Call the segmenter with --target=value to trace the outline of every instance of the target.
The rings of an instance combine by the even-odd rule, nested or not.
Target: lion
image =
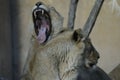
[[[32,13],[35,32],[32,36],[31,47],[29,51],[29,54],[26,62],[25,67],[23,71],[23,80],[71,80],[73,76],[76,80],[76,79],[78,75],[77,69],[81,66],[79,65],[83,65],[87,68],[91,68],[98,63],[97,62],[99,55],[98,53],[92,45],[90,39],[82,40],[83,36],[83,33],[81,29],[76,30],[74,31],[70,31],[65,29],[64,30],[62,26],[63,24],[63,18],[55,9],[55,8],[48,6],[40,2],[37,2],[35,6]],[[40,73],[36,73],[37,69],[39,71],[40,69]],[[48,57],[42,57],[43,55],[44,54]],[[37,62],[37,59],[41,59],[39,60]],[[70,78],[69,75],[72,75]],[[43,64],[44,62],[45,64],[45,65]],[[39,63],[40,65],[37,64]],[[47,75],[42,75],[45,74]],[[74,54],[75,53],[77,54]],[[42,70],[44,71],[41,71]]]
[[[32,35],[30,41],[30,48],[28,52],[28,54],[24,67],[22,74],[25,73],[26,73],[26,72],[28,65],[29,62],[32,58],[34,54],[33,50],[34,52],[34,49],[38,48],[36,47],[41,47],[43,46],[49,41],[56,36],[57,36],[57,34],[63,30],[63,17],[59,14],[54,7],[46,5],[45,4],[41,2],[37,2],[34,7],[32,11],[33,22],[34,26],[34,31],[32,31]],[[33,46],[34,44],[34,48]]]
[[[83,61],[84,56],[82,56],[88,54],[86,53],[91,53],[90,56],[93,54],[98,55],[95,57],[99,58],[98,52],[95,49],[92,45],[92,44],[89,39],[83,40],[81,39],[84,38],[83,33],[81,29],[79,29],[72,31],[68,30],[64,30],[60,32],[57,36],[48,42],[44,46],[40,47],[36,47],[36,45],[33,45],[32,53],[34,53],[33,57],[32,58],[29,62],[28,64],[29,64],[26,71],[27,73],[24,75],[23,80],[77,80],[78,73],[77,71],[82,64],[84,60]],[[86,62],[88,60],[85,60],[85,63],[86,67],[91,67],[97,63],[93,61],[89,62]],[[86,45],[90,45],[89,46],[87,49]],[[88,51],[90,52],[85,52]]]
[[[95,70],[97,69],[96,66],[97,63],[99,58],[99,54],[93,46],[89,38],[87,38],[85,39],[84,33],[81,29],[71,30],[63,29],[62,26],[62,22],[61,17],[59,18],[60,15],[56,12],[54,8],[50,8],[46,7],[43,3],[39,2],[38,2],[33,10],[33,19],[35,32],[33,35],[32,45],[29,51],[29,53],[27,61],[25,65],[24,71],[23,73],[22,80],[77,80],[81,79],[86,80],[86,78],[82,76],[82,74],[89,75],[88,79],[90,76],[91,75],[84,73],[90,70]],[[85,67],[85,72],[84,70]]]

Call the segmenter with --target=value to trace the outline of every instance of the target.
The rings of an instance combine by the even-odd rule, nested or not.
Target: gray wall
[[[9,4],[8,0],[0,0],[0,78],[1,76],[7,79],[12,80],[12,55],[11,50],[12,52],[12,48],[11,45],[12,47],[11,42],[11,32],[10,19],[10,15]]]

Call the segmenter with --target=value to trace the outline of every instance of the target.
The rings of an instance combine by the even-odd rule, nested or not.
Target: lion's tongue
[[[41,26],[39,30],[39,32],[37,38],[37,39],[40,44],[45,42],[46,38],[47,38],[46,35],[46,31],[49,30],[49,27],[46,21],[43,19],[42,22]]]
[[[46,28],[49,32],[49,25],[46,19],[44,17],[42,20],[42,25],[40,26],[46,27]]]
[[[46,39],[46,33],[45,35],[46,29],[46,28],[41,26],[40,30],[39,28],[39,33],[37,37],[37,39],[39,43],[43,43]]]

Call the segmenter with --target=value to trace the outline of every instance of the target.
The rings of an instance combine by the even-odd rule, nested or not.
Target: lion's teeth
[[[34,15],[36,19],[36,12],[34,12]]]
[[[42,10],[42,14],[44,14],[44,10]]]

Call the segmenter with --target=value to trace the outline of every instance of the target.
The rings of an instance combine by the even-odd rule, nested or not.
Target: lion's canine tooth
[[[44,14],[44,10],[42,10],[42,16]]]

